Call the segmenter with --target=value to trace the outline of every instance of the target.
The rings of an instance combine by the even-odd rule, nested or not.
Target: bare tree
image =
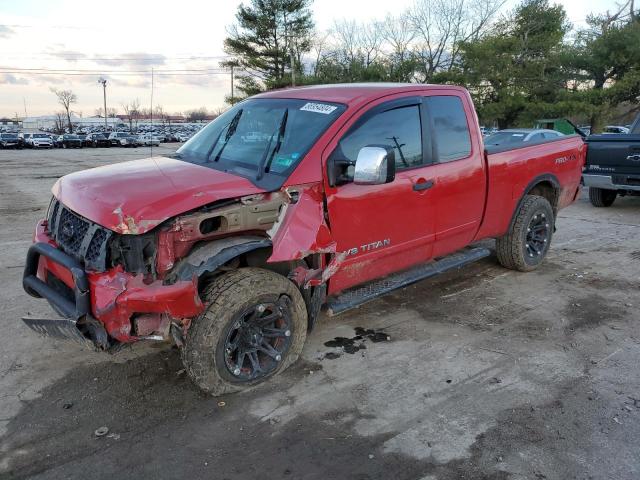
[[[205,120],[209,114],[205,107],[201,107],[198,109],[196,109],[186,112],[185,116],[189,122],[201,122]]]
[[[65,112],[56,112],[54,120],[54,132],[57,134],[64,134],[65,130]]]
[[[359,45],[362,49],[366,68],[374,62],[376,61],[381,51],[382,44],[384,39],[382,25],[378,22],[373,22],[371,23],[361,25],[358,30],[358,41]]]
[[[156,118],[164,125],[166,122],[166,114],[162,105],[157,105],[154,109],[154,118]]]
[[[414,29],[419,42],[417,51],[422,63],[422,81],[428,81],[437,71],[450,70],[455,65],[459,58],[459,49],[462,42],[477,39],[486,31],[497,12],[504,4],[506,0],[418,0],[408,12],[408,18],[412,29]]]
[[[71,111],[70,109],[72,104],[77,103],[77,96],[70,90],[58,90],[52,87],[51,90],[57,97],[58,101],[64,108],[66,113],[68,125],[69,132],[72,133],[73,129],[70,116]]]
[[[315,32],[311,42],[311,52],[313,56],[314,60],[313,65],[313,76],[317,75],[318,71],[318,67],[323,58],[327,54],[328,42],[331,35],[330,32]]]
[[[409,52],[411,43],[416,36],[416,31],[408,27],[410,23],[407,13],[397,16],[392,16],[388,14],[382,24],[383,31],[382,34],[384,39],[391,48],[393,54],[402,62]]]
[[[359,28],[357,23],[353,20],[351,21],[344,20],[335,22],[333,31],[338,44],[338,54],[345,60],[350,63],[355,63],[359,54]]]
[[[133,124],[135,120],[136,130],[137,128],[138,119],[140,112],[140,102],[137,98],[131,102],[127,104],[125,103],[121,104],[129,124],[131,134],[134,131]]]

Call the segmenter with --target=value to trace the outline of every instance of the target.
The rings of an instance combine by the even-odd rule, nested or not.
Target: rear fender
[[[560,183],[555,175],[551,174],[544,174],[537,177],[528,184],[524,191],[513,212],[509,225],[509,231],[511,230],[515,221],[518,212],[527,195],[530,195],[532,191],[534,191],[536,187],[542,184],[550,183],[554,191],[555,200],[550,202],[555,216],[557,212],[557,203],[560,197],[561,188]]]

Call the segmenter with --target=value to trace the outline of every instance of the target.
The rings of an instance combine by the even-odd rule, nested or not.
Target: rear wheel
[[[280,373],[295,361],[302,350],[306,336],[307,324],[306,306],[298,288],[287,278],[274,272],[255,268],[242,268],[217,277],[206,289],[203,296],[208,306],[203,313],[192,321],[182,351],[183,362],[191,378],[201,389],[214,395],[218,395],[246,389]]]
[[[596,207],[607,207],[611,206],[614,202],[617,196],[617,191],[598,188],[593,187],[589,187],[589,198],[592,205]]]
[[[509,232],[496,240],[496,249],[499,262],[506,268],[521,271],[530,271],[536,269],[547,254],[551,242],[554,226],[554,215],[552,207],[546,198],[533,195],[527,195],[520,206]]]

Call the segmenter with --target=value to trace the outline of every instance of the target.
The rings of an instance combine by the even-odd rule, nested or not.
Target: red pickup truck
[[[261,94],[237,104],[208,125],[172,155],[132,161],[70,174],[57,181],[46,218],[39,222],[27,258],[23,282],[29,295],[46,298],[62,318],[24,318],[29,327],[41,333],[90,342],[105,351],[139,340],[171,340],[180,347],[186,369],[197,386],[214,394],[242,390],[280,372],[298,358],[307,334],[324,305],[330,314],[339,313],[394,289],[487,256],[489,249],[470,246],[481,239],[495,238],[498,261],[507,268],[526,271],[536,268],[548,252],[558,211],[578,197],[586,147],[579,135],[486,151],[471,99],[465,88],[435,85],[353,84],[288,89]]]

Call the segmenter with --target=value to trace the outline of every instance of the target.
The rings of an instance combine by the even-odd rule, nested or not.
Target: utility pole
[[[296,87],[295,76],[295,72],[294,53],[293,48],[291,45],[290,55],[291,69],[291,73],[292,87]]]
[[[108,129],[108,125],[107,118],[108,117],[107,113],[106,94],[106,90],[107,80],[103,78],[97,81],[103,85],[103,91],[104,109],[105,129],[105,133]]]
[[[25,118],[28,116],[27,113],[25,97],[23,97],[23,102]]]

